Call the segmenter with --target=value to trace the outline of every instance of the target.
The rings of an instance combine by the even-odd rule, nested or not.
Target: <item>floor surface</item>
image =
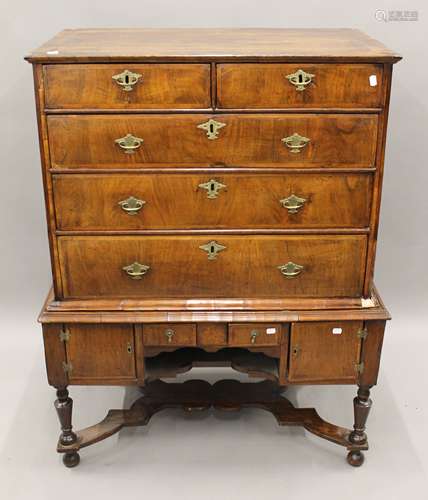
[[[279,428],[272,416],[262,410],[248,409],[235,414],[208,412],[189,416],[178,410],[168,410],[156,415],[146,427],[124,429],[118,434],[98,444],[81,451],[81,464],[75,469],[66,469],[55,451],[59,429],[53,405],[55,395],[46,380],[40,331],[32,315],[27,317],[6,317],[2,324],[5,329],[1,344],[0,390],[0,499],[54,499],[98,498],[107,499],[146,498],[183,500],[240,499],[360,499],[416,500],[428,498],[427,389],[428,376],[426,321],[412,324],[404,315],[389,323],[385,340],[379,385],[372,390],[373,406],[368,425],[370,447],[364,465],[358,469],[352,468],[345,462],[346,450],[322,440],[298,428]],[[300,406],[315,406],[322,417],[343,426],[352,425],[352,400],[356,391],[354,386],[313,387],[289,388],[288,397]],[[108,409],[130,404],[137,396],[135,389],[70,387],[74,402],[74,423],[76,428],[86,427],[102,419]],[[243,380],[247,377],[228,370],[199,368],[181,378],[203,377],[213,381],[227,376]]]

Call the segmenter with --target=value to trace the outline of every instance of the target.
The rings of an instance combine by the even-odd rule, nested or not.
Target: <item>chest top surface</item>
[[[299,60],[349,62],[395,62],[401,59],[399,55],[357,29],[286,29],[244,28],[240,29],[222,28],[163,29],[153,28],[107,28],[105,29],[68,29],[61,32],[25,57],[32,62],[46,62],[160,60],[170,61],[186,59],[195,60],[261,60],[265,59],[287,61]]]

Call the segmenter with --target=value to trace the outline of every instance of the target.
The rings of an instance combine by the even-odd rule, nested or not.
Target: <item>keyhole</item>
[[[212,183],[210,185],[210,191],[214,191],[215,189],[215,185],[216,184]]]
[[[298,75],[299,83],[302,83],[303,82],[303,78],[302,74],[300,74]]]
[[[210,253],[214,253],[215,249],[213,245],[211,245],[210,249]]]
[[[130,354],[132,354],[132,347],[130,343],[128,343],[127,346],[127,352]]]
[[[210,133],[214,133],[214,128],[213,124],[210,124]]]
[[[129,75],[125,75],[125,83],[128,84],[129,82]]]

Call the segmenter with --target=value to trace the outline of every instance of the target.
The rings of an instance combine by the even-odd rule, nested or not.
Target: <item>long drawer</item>
[[[76,64],[69,65],[57,64],[44,66],[44,74],[46,107],[61,109],[129,109],[196,108],[205,109],[211,106],[211,85],[210,66],[206,64]]]
[[[377,107],[382,105],[382,65],[367,64],[253,64],[220,64],[217,68],[217,90],[218,100],[217,104],[219,108],[267,108],[271,109],[333,107],[354,108],[363,107]]]
[[[368,167],[375,165],[378,117],[374,114],[279,114],[229,114],[217,115],[195,114],[171,114],[167,115],[48,115],[51,164],[55,168],[138,168],[148,164],[231,165],[243,166],[248,165],[286,165],[292,167]]]
[[[167,229],[236,228],[321,228],[352,227],[359,228],[368,226],[371,202],[372,174],[311,174],[307,173],[267,174],[232,173],[158,174],[140,174],[66,174],[53,176],[56,219],[58,229],[75,231]]]
[[[366,248],[366,235],[328,236],[233,236],[216,234],[200,236],[64,236],[58,238],[58,245],[64,298],[109,297],[184,297],[189,298],[224,297],[355,297],[361,294],[364,275]]]

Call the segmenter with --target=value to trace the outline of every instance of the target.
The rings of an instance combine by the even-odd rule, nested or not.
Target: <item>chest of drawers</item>
[[[111,435],[125,425],[144,425],[153,413],[177,405],[186,409],[261,407],[271,411],[281,425],[297,425],[347,448],[350,465],[361,465],[367,444],[365,424],[370,406],[369,389],[376,384],[385,323],[389,316],[373,285],[373,278],[392,66],[400,57],[357,30],[211,29],[96,29],[64,31],[26,57],[33,65],[53,281],[53,287],[41,314],[49,384],[58,389],[56,405],[62,429],[58,447],[67,466],[77,466],[80,449]],[[72,402],[66,387],[75,384],[144,386],[144,396],[129,409],[111,411],[102,423],[75,433],[71,427]],[[323,421],[313,408],[295,409],[277,390],[292,384],[357,384],[354,430],[348,430]],[[220,382],[213,386],[196,380],[180,384],[161,381],[197,366],[214,366],[222,364],[264,380],[256,383]]]

